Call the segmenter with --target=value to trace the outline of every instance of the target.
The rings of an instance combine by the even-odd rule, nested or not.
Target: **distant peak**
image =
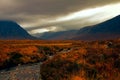
[[[120,15],[118,15],[113,18],[120,18]]]
[[[0,20],[0,22],[13,22],[15,21],[9,20]]]
[[[118,17],[120,17],[120,15],[115,16]]]
[[[0,23],[15,23],[16,25],[16,22],[11,20],[0,20]]]
[[[26,30],[23,29],[20,25],[13,21],[9,20],[0,20],[0,39],[35,39],[35,38],[28,34]]]

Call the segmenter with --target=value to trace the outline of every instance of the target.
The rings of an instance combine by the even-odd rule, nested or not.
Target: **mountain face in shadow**
[[[28,31],[26,31],[15,22],[12,21],[2,20],[0,22],[0,39],[34,39],[34,37],[33,37],[26,32]]]
[[[73,39],[77,39],[88,40],[99,40],[108,39],[119,38],[120,36],[120,16],[117,16],[113,18],[104,22],[90,27],[86,27],[79,30],[76,35]]]
[[[117,16],[111,19],[96,25],[92,26],[85,27],[79,30],[63,31],[65,32],[60,31],[60,32],[55,32],[49,33],[49,31],[46,35],[46,33],[41,36],[41,38],[50,39],[54,39],[56,40],[60,38],[62,40],[72,39],[73,40],[104,40],[109,39],[120,38],[120,16]],[[48,37],[45,36],[50,36]],[[59,33],[59,35],[57,34]]]
[[[77,31],[78,30],[68,30],[70,31],[66,31],[52,32],[45,32],[40,38],[44,39],[53,40],[64,40],[71,39],[73,34],[74,35],[75,35]]]
[[[88,33],[92,33],[90,34],[95,33],[116,33],[120,34],[120,16],[118,16],[114,18],[99,24],[95,25],[91,27],[86,27],[82,29],[80,29],[78,33],[82,33],[80,32],[84,29],[87,30],[83,32]]]

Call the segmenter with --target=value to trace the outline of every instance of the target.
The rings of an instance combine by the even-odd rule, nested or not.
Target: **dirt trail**
[[[41,80],[40,77],[40,67],[41,63],[37,63],[33,64],[23,65],[12,68],[9,70],[8,71],[4,70],[0,71],[0,80]]]
[[[20,65],[13,68],[11,68],[8,70],[1,70],[0,73],[0,80],[43,80],[41,79],[40,70],[40,65],[43,63],[36,63],[32,64]],[[68,50],[64,50],[58,53],[66,53],[71,51],[72,49]],[[49,59],[53,58],[54,54],[53,56],[49,56]]]

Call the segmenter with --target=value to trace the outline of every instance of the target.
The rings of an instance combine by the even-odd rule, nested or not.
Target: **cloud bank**
[[[81,28],[85,26],[93,25],[104,21],[116,16],[120,14],[119,8],[120,6],[120,0],[103,0],[105,1],[99,0],[61,0],[1,0],[0,7],[0,19],[3,20],[7,19],[12,20],[17,22],[25,29],[31,34],[35,34],[40,33],[51,31],[59,31],[64,30],[77,29]]]

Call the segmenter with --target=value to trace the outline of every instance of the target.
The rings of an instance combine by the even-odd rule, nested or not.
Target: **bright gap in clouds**
[[[118,15],[120,14],[120,10],[117,8],[120,8],[120,3],[115,3],[117,4],[112,4],[100,7],[93,8],[89,9],[83,10],[76,12],[70,14],[61,18],[59,18],[55,20],[56,22],[65,21],[73,20],[78,19],[89,17],[93,16],[99,14],[97,15],[101,14],[105,15],[101,17],[107,16],[108,18],[108,19]],[[95,19],[97,20],[96,17]]]
[[[48,32],[49,30],[44,28],[42,29],[36,29],[29,32],[33,34],[39,33]]]
[[[87,9],[78,11],[65,16],[55,18],[48,21],[48,20],[45,21],[47,22],[43,24],[47,24],[45,25],[49,27],[43,27],[45,28],[31,30],[30,33],[33,34],[42,33],[52,31],[57,31],[55,30],[60,31],[56,29],[58,29],[58,27],[65,26],[67,27],[65,27],[68,31],[69,30],[71,25],[73,26],[73,29],[78,29],[78,27],[75,26],[79,26],[79,28],[79,29],[85,26],[87,26],[94,25],[109,19],[114,17],[118,15],[120,15],[120,9],[119,11],[120,5],[120,3],[115,3],[117,4],[111,4],[103,6],[92,8]],[[72,24],[76,24],[77,25],[72,25]],[[61,27],[63,28],[62,31],[63,29],[64,31],[64,27]],[[79,22],[79,24],[76,23]],[[39,23],[41,22],[36,22]]]
[[[31,30],[30,33],[34,34],[38,33],[42,33],[51,31],[55,31],[56,29],[56,27],[55,26],[51,26],[51,27],[39,29]]]

